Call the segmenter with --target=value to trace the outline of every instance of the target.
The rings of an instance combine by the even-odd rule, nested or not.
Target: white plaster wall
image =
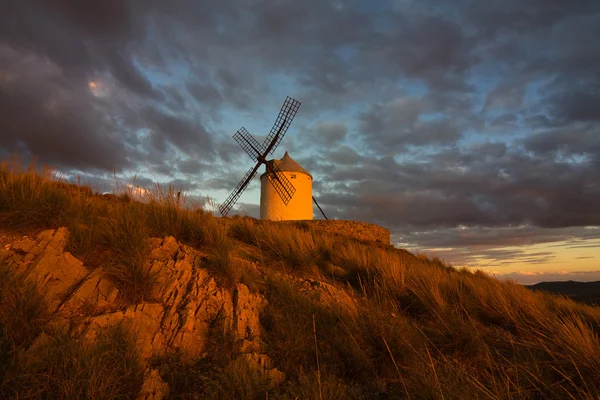
[[[269,181],[266,175],[261,176],[261,187],[260,216],[261,220],[313,220],[312,183],[312,178],[304,173],[283,171],[283,173],[292,184],[296,190],[290,202],[286,206]]]

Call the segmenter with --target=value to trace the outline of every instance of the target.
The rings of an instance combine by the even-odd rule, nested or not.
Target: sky
[[[70,180],[80,179],[100,192],[113,190],[115,172],[121,181],[149,188],[156,183],[182,188],[189,195],[223,201],[250,167],[252,162],[231,136],[243,126],[259,140],[267,135],[287,95],[303,104],[275,154],[279,159],[286,151],[314,176],[313,193],[329,217],[374,223],[389,228],[394,245],[528,284],[546,280],[600,281],[600,2],[596,0],[334,0],[93,0],[2,0],[0,18],[0,157],[15,153],[54,167]],[[258,217],[260,191],[257,177],[232,211]]]

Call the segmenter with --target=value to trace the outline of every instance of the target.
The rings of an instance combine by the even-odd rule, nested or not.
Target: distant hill
[[[543,282],[527,286],[529,288],[535,290],[540,290],[556,294],[565,295],[573,299],[591,304],[600,305],[600,281],[588,282],[579,282],[569,280],[571,281]]]

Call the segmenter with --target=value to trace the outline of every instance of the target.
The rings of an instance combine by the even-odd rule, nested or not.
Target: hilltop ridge
[[[452,399],[485,398],[598,398],[600,389],[597,373],[600,369],[600,309],[554,295],[535,292],[511,282],[501,282],[481,272],[454,268],[439,260],[415,255],[386,243],[338,235],[319,228],[317,224],[258,221],[248,218],[216,218],[205,210],[182,207],[182,200],[170,188],[150,190],[143,202],[134,201],[131,192],[99,197],[86,187],[58,182],[52,171],[22,170],[4,163],[0,168],[0,217],[3,241],[0,251],[0,398],[128,398],[311,399],[429,398]]]
[[[559,281],[541,282],[527,287],[533,290],[540,290],[556,294],[564,295],[579,301],[595,305],[600,305],[600,281],[588,282],[581,282],[571,280],[567,281]]]

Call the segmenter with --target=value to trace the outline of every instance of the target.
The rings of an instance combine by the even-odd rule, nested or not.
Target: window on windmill
[[[296,174],[291,174],[290,178],[291,176],[291,179],[296,179]]]

